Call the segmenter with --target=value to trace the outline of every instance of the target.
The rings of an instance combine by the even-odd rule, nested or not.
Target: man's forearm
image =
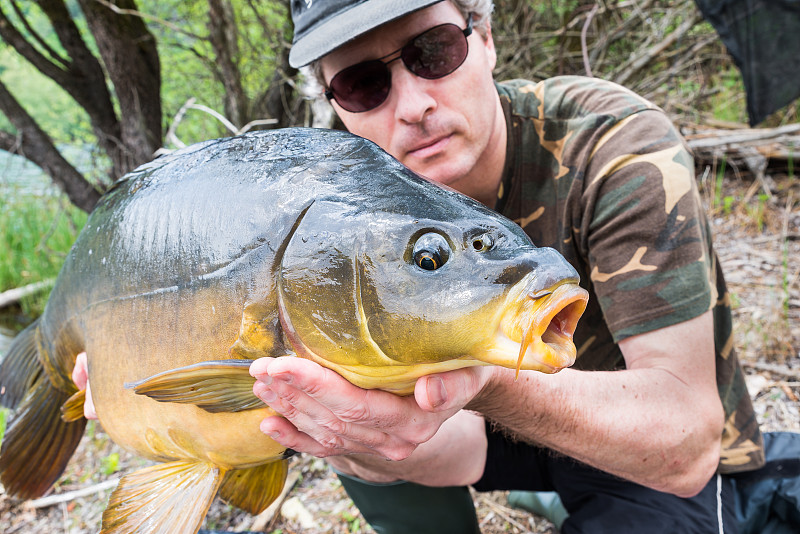
[[[702,488],[715,470],[718,462],[721,419],[718,399],[699,401],[688,386],[663,369],[638,369],[613,372],[587,372],[566,370],[554,376],[523,372],[515,382],[513,371],[499,370],[484,390],[468,407],[484,414],[487,418],[500,424],[523,440],[550,448],[607,472],[662,491],[688,496]]]

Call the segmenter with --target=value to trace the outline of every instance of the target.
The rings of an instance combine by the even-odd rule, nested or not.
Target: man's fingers
[[[84,414],[87,419],[98,419],[97,413],[96,413],[91,392],[90,384],[87,379],[85,386]]]
[[[406,458],[416,447],[416,443],[389,434],[372,426],[344,420],[325,406],[292,385],[276,379],[271,385],[265,388],[265,394],[260,398],[275,399],[268,402],[269,406],[292,423],[295,428],[305,433],[325,449],[326,455],[348,453],[366,453],[394,459]]]
[[[345,421],[357,423],[367,422],[377,428],[387,429],[406,424],[413,420],[430,419],[416,404],[412,396],[404,398],[379,390],[365,390],[352,384],[336,373],[313,362],[299,358],[278,358],[269,363],[268,373],[275,381],[280,380],[303,392],[325,406],[339,418]]]
[[[454,413],[462,408],[479,393],[487,381],[493,369],[491,367],[477,366],[455,370],[433,375],[423,376],[417,381],[414,394],[416,402],[421,409],[427,412],[442,413]]]
[[[84,412],[84,416],[88,419],[98,419],[95,409],[88,377],[88,362],[86,352],[82,352],[77,355],[74,367],[72,373],[72,379],[78,389],[85,389]]]
[[[82,352],[77,355],[74,367],[72,373],[72,379],[78,389],[85,389],[88,378],[87,365],[87,356],[85,352]]]

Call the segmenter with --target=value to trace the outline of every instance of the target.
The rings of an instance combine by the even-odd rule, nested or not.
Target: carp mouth
[[[547,373],[554,373],[572,365],[575,361],[578,352],[572,339],[579,320],[587,305],[589,293],[572,280],[559,283],[545,290],[533,292],[523,290],[507,301],[492,348],[476,358],[486,363],[516,369],[517,378],[520,370],[535,370]]]

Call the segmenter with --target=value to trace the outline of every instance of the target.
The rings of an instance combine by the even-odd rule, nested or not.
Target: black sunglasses
[[[364,112],[376,108],[387,99],[391,86],[391,75],[387,64],[401,58],[406,68],[419,77],[427,79],[437,79],[449,75],[462,65],[468,54],[468,43],[467,38],[472,32],[472,13],[467,18],[467,29],[461,29],[457,24],[448,23],[435,26],[411,39],[405,46],[381,58],[355,64],[340,71],[332,78],[325,95],[329,100],[334,99],[344,109],[351,112]],[[399,56],[386,60],[391,56],[399,52]]]

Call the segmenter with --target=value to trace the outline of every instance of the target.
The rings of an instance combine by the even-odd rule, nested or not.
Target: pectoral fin
[[[76,393],[67,399],[67,400],[61,407],[61,417],[64,422],[72,422],[77,421],[84,417],[85,389],[81,389]]]
[[[263,511],[280,495],[287,476],[288,466],[288,460],[279,460],[248,469],[231,470],[226,475],[220,490],[220,495],[225,501],[254,515]]]
[[[126,383],[125,387],[133,390],[138,394],[147,396],[160,402],[171,402],[195,405],[211,413],[226,412],[235,412],[263,407],[262,401],[253,394],[252,388],[255,381],[249,373],[249,367],[253,360],[220,360],[203,362],[163,372],[133,383]]]
[[[157,465],[137,471],[123,477],[111,497],[102,518],[102,534],[118,534],[132,532],[197,532],[222,482],[224,470],[210,463],[186,461],[177,461]]]

